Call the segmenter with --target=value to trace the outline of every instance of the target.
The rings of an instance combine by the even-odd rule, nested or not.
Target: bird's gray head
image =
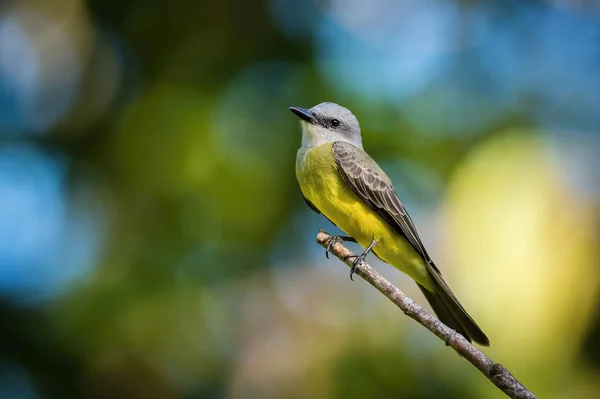
[[[344,107],[334,103],[329,102],[325,102],[308,109],[297,107],[290,107],[289,109],[300,118],[303,130],[302,147],[312,147],[327,143],[338,141],[344,141],[362,149],[362,143],[360,127],[357,119],[352,112]]]

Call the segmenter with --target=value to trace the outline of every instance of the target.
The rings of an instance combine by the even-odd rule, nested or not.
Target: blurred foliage
[[[458,296],[491,338],[490,356],[510,369],[541,398],[588,398],[600,395],[600,321],[598,247],[600,212],[600,74],[600,2],[578,1],[265,0],[260,2],[168,0],[7,0],[0,5],[0,398],[218,398],[222,397],[343,398],[376,397],[439,398],[503,397],[501,393],[473,368],[361,282],[350,283],[344,266],[326,259],[313,237],[319,228],[336,231],[322,216],[311,213],[300,196],[294,174],[295,153],[300,141],[298,122],[286,108],[334,101],[352,109],[362,125],[365,147],[389,174],[428,247]],[[411,280],[373,258],[373,264],[419,303],[425,302]]]

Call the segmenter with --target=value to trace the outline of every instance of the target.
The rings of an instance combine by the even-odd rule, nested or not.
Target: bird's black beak
[[[312,124],[316,123],[316,119],[310,110],[299,107],[294,106],[289,108],[289,110],[296,114],[299,118]]]

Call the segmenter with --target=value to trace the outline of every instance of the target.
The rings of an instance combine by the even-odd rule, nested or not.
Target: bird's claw
[[[342,259],[347,260],[354,257],[354,261],[352,263],[350,274],[350,278],[353,282],[353,276],[357,271],[358,264],[365,261],[367,256],[378,242],[377,240],[373,240],[363,253],[359,255],[347,255]]]
[[[333,245],[337,243],[341,243],[342,241],[342,239],[338,236],[332,236],[329,240],[328,244],[325,251],[326,258],[329,259],[329,253]]]
[[[357,268],[358,266],[361,261],[365,261],[367,254],[364,253],[360,255],[349,255],[344,257],[343,259],[346,260],[351,259],[349,258],[354,258],[351,268],[350,273],[350,278],[353,282],[353,275],[357,272]]]
[[[329,240],[325,253],[327,259],[329,259],[329,254],[333,245],[347,241],[356,242],[354,238],[346,236],[332,236]]]

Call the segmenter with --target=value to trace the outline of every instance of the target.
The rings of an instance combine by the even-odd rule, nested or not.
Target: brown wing
[[[414,224],[398,197],[389,178],[371,157],[364,151],[348,143],[342,142],[334,142],[333,148],[334,157],[340,173],[346,183],[357,195],[385,220],[400,234],[404,236],[407,240],[426,262],[436,269],[423,244],[420,239]]]
[[[489,346],[489,340],[477,324],[468,314],[443,279],[439,271],[427,253],[419,237],[413,222],[398,198],[390,180],[373,159],[362,150],[350,144],[342,142],[334,142],[333,147],[334,157],[340,173],[346,183],[355,192],[358,197],[366,203],[385,220],[400,234],[404,236],[425,261],[434,286],[433,293],[419,285],[424,294],[441,321],[461,334],[469,340],[473,340],[485,346]]]

